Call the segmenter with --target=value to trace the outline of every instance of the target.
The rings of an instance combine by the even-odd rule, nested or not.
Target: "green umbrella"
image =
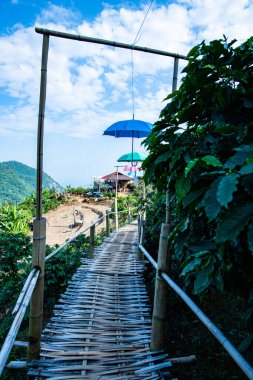
[[[131,153],[133,152],[122,155],[117,161],[120,162],[141,162],[145,160],[147,156],[146,154],[135,152]]]

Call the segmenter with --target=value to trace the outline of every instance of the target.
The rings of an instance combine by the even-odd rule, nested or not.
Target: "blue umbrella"
[[[113,136],[116,138],[127,137],[131,137],[132,139],[132,163],[134,158],[133,155],[133,141],[135,137],[137,138],[141,138],[145,137],[149,135],[152,129],[153,125],[150,123],[140,120],[131,119],[129,120],[125,120],[117,122],[113,124],[104,131],[103,135],[106,135]]]
[[[153,125],[150,123],[141,120],[129,119],[131,120],[127,120],[119,121],[113,124],[104,131],[103,135],[108,135],[113,136],[116,138],[127,137],[138,138],[142,138],[148,136],[152,129]]]

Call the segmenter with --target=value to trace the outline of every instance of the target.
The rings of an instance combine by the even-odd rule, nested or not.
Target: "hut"
[[[133,182],[133,178],[130,177],[119,172],[115,172],[111,173],[102,177],[102,180],[103,178],[105,184],[112,186],[114,189],[116,186],[116,181],[118,181],[118,189],[121,190],[125,190],[128,183],[129,183]]]

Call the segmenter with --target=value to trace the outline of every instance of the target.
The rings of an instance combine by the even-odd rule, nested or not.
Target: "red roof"
[[[129,181],[133,180],[132,178],[119,172],[117,173],[118,172],[115,172],[111,173],[102,177],[103,180],[107,180],[114,181],[118,180],[123,181]]]

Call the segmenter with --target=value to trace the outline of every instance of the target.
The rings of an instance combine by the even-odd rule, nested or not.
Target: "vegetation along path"
[[[54,380],[67,379],[164,379],[161,370],[167,370],[172,364],[167,360],[167,355],[161,352],[151,353],[149,349],[151,326],[150,310],[147,293],[142,275],[144,267],[143,262],[136,259],[137,243],[137,223],[132,223],[111,234],[96,250],[94,259],[83,259],[82,264],[70,282],[66,291],[62,296],[54,311],[54,315],[44,331],[42,337],[41,359],[32,363],[29,370],[30,375]]]

